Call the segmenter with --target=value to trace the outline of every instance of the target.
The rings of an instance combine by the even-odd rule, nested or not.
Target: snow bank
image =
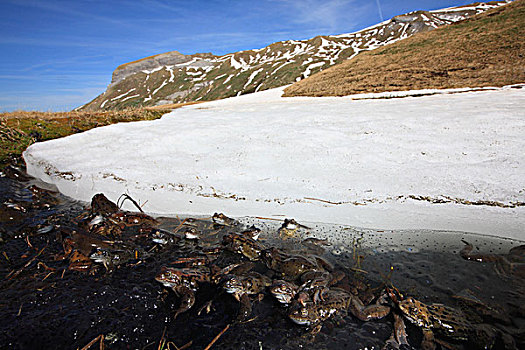
[[[159,214],[208,215],[219,210],[231,216],[293,217],[301,221],[338,223],[380,229],[432,229],[466,231],[525,240],[525,207],[519,204],[525,202],[525,89],[505,89],[389,99],[353,100],[354,96],[335,98],[281,98],[283,87],[248,95],[181,108],[155,121],[116,124],[55,140],[33,144],[24,154],[30,175],[55,184],[66,195],[86,201],[95,193],[103,192],[114,201],[121,193],[127,193],[144,204],[144,211]]]

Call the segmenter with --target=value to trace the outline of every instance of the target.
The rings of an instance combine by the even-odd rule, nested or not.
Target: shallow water
[[[522,242],[466,233],[427,231],[377,231],[346,226],[306,223],[307,228],[300,229],[295,237],[283,239],[276,233],[282,222],[266,219],[240,218],[240,225],[233,227],[214,226],[209,218],[202,218],[193,222],[204,234],[198,242],[182,239],[172,244],[161,246],[137,238],[137,231],[123,233],[122,240],[128,239],[137,253],[110,271],[95,265],[91,273],[68,270],[69,260],[56,260],[64,253],[63,238],[66,233],[78,228],[78,219],[88,204],[71,200],[57,193],[29,190],[32,185],[45,186],[34,179],[15,179],[0,176],[0,278],[0,310],[0,347],[8,349],[81,348],[100,335],[104,335],[104,345],[109,348],[158,348],[160,342],[166,341],[165,348],[183,347],[191,342],[190,349],[204,349],[223,329],[228,328],[215,344],[213,348],[228,349],[342,349],[381,349],[393,330],[393,319],[391,314],[382,320],[363,322],[344,314],[325,322],[320,333],[314,338],[304,328],[293,323],[287,316],[287,308],[280,305],[267,293],[262,301],[253,303],[253,312],[247,321],[237,322],[239,303],[215,285],[203,284],[196,294],[196,304],[191,310],[172,319],[180,299],[153,279],[162,267],[181,257],[186,257],[218,245],[222,237],[230,231],[239,231],[253,224],[262,230],[261,241],[265,247],[276,247],[285,252],[321,256],[349,276],[359,276],[375,289],[387,284],[426,303],[441,303],[458,308],[458,301],[453,296],[468,289],[483,302],[499,308],[511,318],[512,324],[505,326],[519,347],[525,346],[525,314],[525,283],[522,275],[500,273],[497,264],[463,260],[459,254],[464,240],[474,245],[479,253],[504,254]],[[159,218],[159,227],[174,232],[182,222],[182,218]],[[242,259],[234,253],[221,253],[217,263],[222,267]],[[407,323],[410,344],[417,349],[421,338],[421,332]],[[329,245],[308,245],[302,240],[309,237],[328,238]],[[214,309],[209,313],[197,314],[199,308],[212,298]],[[260,264],[255,268],[264,273],[271,273]]]

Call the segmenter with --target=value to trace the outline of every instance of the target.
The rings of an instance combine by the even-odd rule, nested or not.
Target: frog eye
[[[302,308],[301,311],[301,316],[305,316],[304,317],[308,316],[308,310],[304,308]]]

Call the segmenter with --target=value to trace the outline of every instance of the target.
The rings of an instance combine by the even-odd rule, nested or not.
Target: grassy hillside
[[[285,96],[339,96],[359,93],[410,90],[414,89],[501,86],[525,81],[525,0],[518,0],[505,6],[490,10],[466,20],[428,32],[417,34],[409,38],[375,50],[363,53],[350,60],[334,66],[295,84],[285,90]]]

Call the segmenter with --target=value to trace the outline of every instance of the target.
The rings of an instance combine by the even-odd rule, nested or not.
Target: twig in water
[[[117,201],[117,205],[120,209],[121,208],[126,199],[131,201],[137,208],[141,213],[144,213],[140,205],[132,198],[127,194],[122,194]],[[121,198],[123,198],[122,201],[123,202],[120,202]]]
[[[43,248],[31,259],[21,268],[15,272],[11,272],[8,276],[11,276],[7,279],[10,280],[17,276],[34,261],[37,257],[41,255],[42,252],[46,249],[47,245]]]
[[[165,338],[164,338],[167,327],[165,325],[165,327],[162,334],[160,341],[159,340],[158,350],[161,350],[164,346],[166,342]]]
[[[230,325],[229,323],[216,337],[212,340],[204,350],[209,350],[218,339],[229,329]]]
[[[188,348],[192,345],[193,341],[190,340],[190,341],[179,348],[177,349],[181,350],[184,350]]]
[[[88,349],[94,344],[98,341],[100,340],[101,344],[100,343],[100,348],[101,350],[104,349],[103,340],[104,342],[104,335],[102,334],[98,336],[91,341],[85,346],[80,350],[86,350]]]
[[[247,323],[252,322],[258,318],[258,316],[256,316],[252,318],[245,321],[239,322],[242,324],[243,324]]]
[[[32,245],[29,240],[29,236],[26,236],[26,241],[28,245],[30,248],[34,248]]]
[[[51,272],[50,272],[44,277],[42,281],[46,280],[50,275],[54,273],[52,270]]]
[[[350,267],[350,270],[361,273],[363,273],[367,274],[368,272],[365,270],[353,267]]]
[[[177,233],[179,230],[184,224],[187,220],[189,218],[184,218],[186,219],[183,219],[181,223],[177,226],[173,232],[173,233]]]
[[[54,271],[57,269],[53,268],[52,268],[48,266],[44,263],[42,262],[38,262],[37,267],[41,267],[48,271]]]

